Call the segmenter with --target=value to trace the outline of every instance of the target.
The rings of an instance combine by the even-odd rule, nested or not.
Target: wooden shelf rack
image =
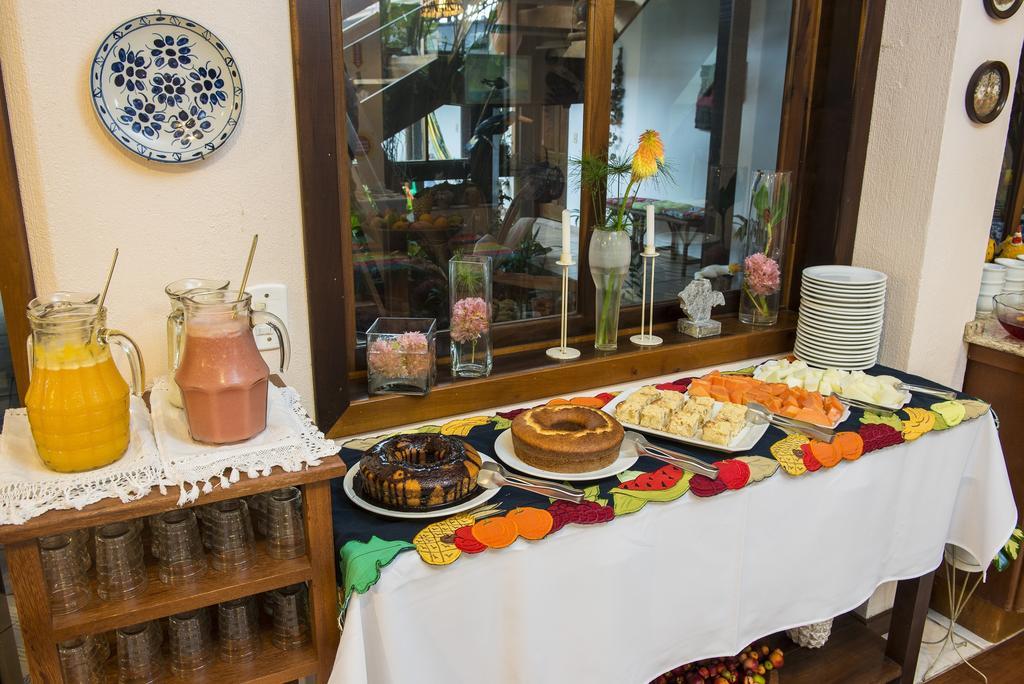
[[[338,456],[330,456],[318,466],[292,473],[276,467],[269,476],[241,480],[227,489],[218,487],[187,507],[253,495],[291,485],[303,489],[304,520],[308,554],[295,559],[279,560],[268,557],[263,542],[257,542],[256,564],[244,571],[210,571],[194,581],[170,585],[160,582],[155,564],[148,565],[149,579],[146,591],[138,597],[120,601],[100,601],[93,589],[91,602],[78,612],[62,615],[51,614],[37,539],[43,536],[152,515],[178,508],[179,488],[170,486],[163,496],[155,491],[140,500],[128,503],[107,499],[77,511],[51,511],[21,525],[0,526],[0,543],[5,544],[32,681],[62,682],[56,643],[79,635],[94,634],[302,582],[308,582],[312,638],[306,647],[290,651],[277,650],[270,642],[269,630],[263,630],[263,647],[253,662],[228,664],[217,660],[188,678],[188,682],[255,682],[266,684],[290,681],[311,675],[326,683],[339,641],[330,480],[345,474],[345,467]],[[116,655],[107,666],[116,669]]]

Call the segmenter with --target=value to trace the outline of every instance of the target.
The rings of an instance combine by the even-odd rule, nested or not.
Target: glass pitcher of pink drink
[[[184,297],[201,292],[209,291],[226,290],[230,281],[210,278],[185,278],[169,283],[165,288],[165,294],[169,297],[171,309],[167,319],[168,366],[169,373],[168,394],[170,403],[177,408],[184,408],[180,391],[174,379],[174,374],[180,362],[183,341],[184,321]]]
[[[235,292],[219,291],[206,291],[189,294],[182,299],[184,310],[184,341],[179,365],[175,373],[175,380],[180,388],[189,429],[194,441],[216,444],[225,444],[243,441],[256,436],[266,428],[269,369],[256,346],[252,328],[265,323],[275,331],[280,345],[280,373],[286,370],[290,355],[290,343],[287,331],[282,321],[271,313],[251,310],[251,294],[245,292],[240,299]]]

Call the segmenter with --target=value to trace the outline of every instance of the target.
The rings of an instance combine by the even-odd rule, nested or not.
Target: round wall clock
[[[996,119],[1005,105],[1012,87],[1007,66],[1001,61],[990,61],[979,66],[971,76],[966,93],[965,103],[968,116],[975,122],[985,124],[989,123]]]
[[[90,68],[90,91],[96,112],[105,128],[121,144],[139,156],[163,163],[186,163],[204,158],[224,144],[237,125],[243,102],[243,89],[237,65],[222,41],[200,24],[182,17],[158,13],[141,16],[120,24],[101,43]]]
[[[1001,19],[1006,19],[1012,17],[1020,8],[1024,4],[1024,0],[984,0],[984,6],[987,13],[994,18]]]

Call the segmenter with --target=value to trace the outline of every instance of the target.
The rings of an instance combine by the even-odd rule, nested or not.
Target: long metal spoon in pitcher
[[[530,478],[512,473],[495,462],[484,462],[477,476],[477,484],[486,489],[495,489],[504,486],[510,486],[553,498],[579,503],[584,499],[584,492],[575,488],[548,481]]]

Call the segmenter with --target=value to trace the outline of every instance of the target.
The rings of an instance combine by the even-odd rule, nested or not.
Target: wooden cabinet
[[[963,391],[990,403],[999,420],[999,435],[1014,496],[1017,502],[1019,520],[1024,512],[1024,392],[1024,357],[970,343]],[[990,642],[997,642],[1024,628],[1024,558],[1020,558],[1001,574],[992,569],[988,572],[987,581],[979,585],[974,596],[965,608],[959,623]],[[946,615],[950,612],[945,580],[936,581],[931,603],[932,608]]]
[[[211,571],[194,581],[170,586],[159,581],[156,565],[150,565],[147,591],[138,597],[120,601],[102,601],[95,597],[84,609],[65,615],[51,615],[37,538],[43,536],[152,515],[177,508],[179,489],[171,486],[163,496],[157,492],[130,503],[107,499],[78,511],[51,511],[22,525],[0,527],[0,543],[5,544],[32,680],[39,682],[62,681],[56,643],[76,636],[99,633],[303,582],[308,583],[312,642],[299,650],[281,651],[270,644],[270,632],[263,633],[263,646],[254,661],[229,664],[215,660],[188,681],[257,682],[285,682],[312,675],[325,683],[333,663],[339,638],[337,592],[331,512],[330,479],[344,475],[345,467],[337,455],[324,459],[321,465],[292,473],[277,468],[268,476],[242,480],[227,489],[218,488],[188,506],[247,496],[288,486],[302,488],[307,552],[305,556],[286,560],[272,559],[258,541],[256,564],[243,571]],[[112,657],[109,667],[116,668],[116,657]]]

